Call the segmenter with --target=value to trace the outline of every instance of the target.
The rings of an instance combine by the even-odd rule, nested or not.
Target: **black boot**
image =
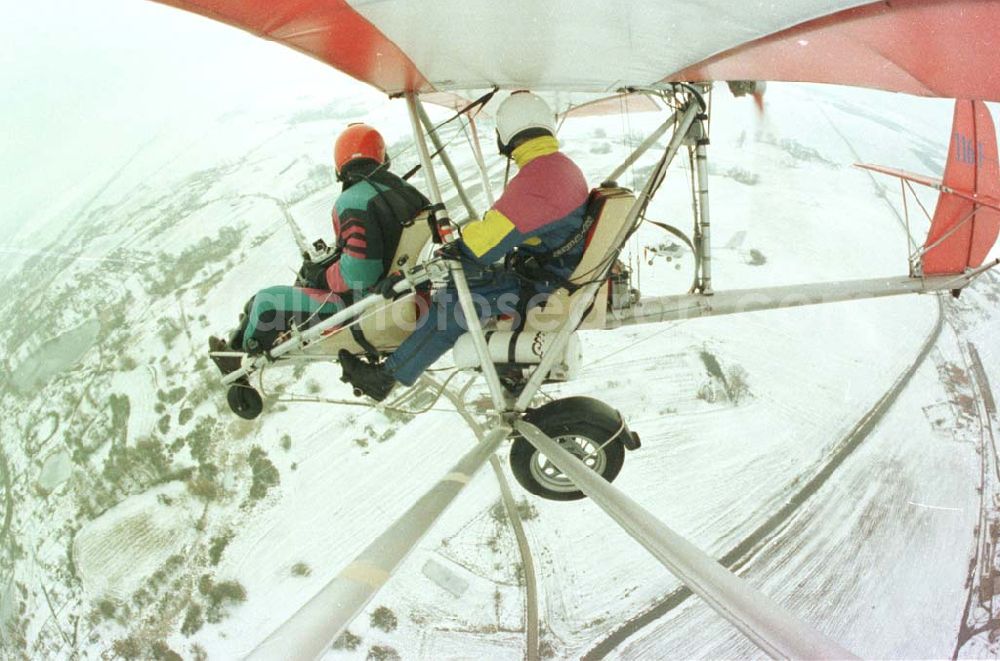
[[[239,315],[237,327],[231,333],[228,342],[229,349],[226,351],[245,351],[248,349],[243,346],[244,335],[248,326],[253,305],[255,301],[255,297],[251,297],[245,305],[243,310]]]
[[[217,356],[213,353],[220,352],[231,352],[233,350],[224,339],[213,336],[209,337],[209,347],[210,357],[224,376],[240,369],[242,365],[242,358],[235,356]]]
[[[343,370],[342,381],[350,383],[355,389],[377,401],[381,402],[389,395],[396,383],[395,378],[380,365],[373,365],[358,358],[344,348],[337,354]]]

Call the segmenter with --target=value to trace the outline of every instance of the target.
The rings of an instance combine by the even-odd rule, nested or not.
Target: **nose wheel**
[[[227,392],[227,402],[233,413],[246,420],[252,420],[258,417],[263,411],[263,403],[262,398],[258,391],[251,386],[245,377],[232,385]]]

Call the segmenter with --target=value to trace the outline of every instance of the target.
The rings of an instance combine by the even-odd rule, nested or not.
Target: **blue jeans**
[[[423,372],[455,344],[459,337],[468,330],[454,284],[434,294],[427,313],[413,332],[386,361],[385,366],[396,380],[408,386],[412,385]],[[467,268],[467,278],[479,319],[484,320],[502,315],[516,315],[522,296],[527,292],[522,292],[522,281],[511,272],[504,270],[476,272],[469,273]],[[532,303],[539,303],[542,297],[533,297]]]

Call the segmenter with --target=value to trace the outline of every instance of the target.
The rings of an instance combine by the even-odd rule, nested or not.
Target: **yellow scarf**
[[[559,150],[559,142],[554,136],[541,136],[529,140],[513,150],[512,156],[519,168],[523,168],[527,164],[536,158],[554,153]]]

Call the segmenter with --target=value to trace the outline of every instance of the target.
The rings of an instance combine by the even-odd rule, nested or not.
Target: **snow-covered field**
[[[181,132],[159,135],[96,188],[80,212],[54,218],[30,239],[66,256],[49,291],[36,286],[44,270],[30,263],[3,283],[10,293],[0,306],[14,320],[0,334],[5,356],[0,424],[12,517],[3,530],[0,581],[6,650],[33,657],[151,657],[171,650],[186,658],[232,658],[246,654],[287,619],[442,475],[476,439],[446,401],[415,417],[358,407],[275,401],[253,424],[232,417],[202,351],[209,334],[229,328],[246,298],[261,286],[290,281],[298,256],[282,215],[289,212],[311,237],[329,236],[329,208],[338,190],[326,162],[331,138],[348,122],[364,118],[387,131],[398,172],[414,163],[401,104],[352,93],[337,97],[288,101],[287,108],[242,108]],[[895,298],[584,333],[585,369],[578,381],[547,388],[549,395],[594,394],[623,412],[644,446],[628,456],[617,485],[702,549],[722,559],[736,553],[741,576],[853,651],[871,657],[946,657],[956,652],[970,590],[976,594],[969,621],[984,627],[961,652],[993,657],[991,600],[978,597],[985,558],[970,572],[995,509],[994,450],[982,440],[995,422],[969,364],[971,342],[991,380],[1000,382],[1000,279],[989,275],[956,302],[932,297]],[[948,102],[813,86],[771,85],[764,117],[720,87],[713,103],[711,189],[717,290],[905,274],[907,253],[897,187],[849,166],[860,159],[938,175],[942,169],[951,113]],[[530,497],[515,485],[539,577],[543,655],[574,659],[596,649],[621,658],[744,657],[759,653],[695,597],[658,607],[680,584],[590,502],[554,503]],[[332,658],[522,658],[525,654],[524,582],[514,535],[496,508],[500,490],[490,471],[480,472],[328,656]],[[636,116],[569,120],[559,136],[595,185],[659,119]],[[690,258],[666,259],[667,234],[645,225],[630,242],[628,257],[645,296],[682,292],[690,284]],[[268,375],[270,395],[350,396],[334,366],[320,365]],[[676,164],[651,211],[651,218],[688,228],[690,216],[687,163]],[[479,181],[460,134],[452,147],[469,184]],[[740,397],[728,396],[711,366],[747,384]],[[504,165],[494,158],[489,171],[499,187]],[[661,608],[645,627],[632,620]]]

